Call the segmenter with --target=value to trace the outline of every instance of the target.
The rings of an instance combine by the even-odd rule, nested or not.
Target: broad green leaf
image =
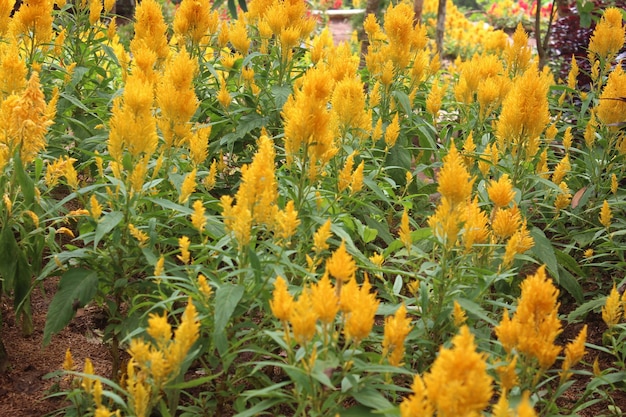
[[[0,250],[0,283],[2,286],[4,293],[12,290],[15,284],[15,275],[17,267],[17,259],[15,255],[19,250],[13,231],[10,227],[4,227],[0,236],[0,246],[3,250]]]
[[[492,319],[482,307],[478,304],[473,301],[464,298],[460,298],[456,300],[459,304],[468,314],[486,322],[487,323],[495,327],[498,323]]]
[[[283,399],[267,399],[269,400],[264,400],[258,403],[252,407],[245,411],[237,414],[233,417],[251,417],[255,416],[260,415],[260,413],[274,406],[283,402]]]
[[[32,178],[28,175],[24,169],[19,150],[14,153],[15,164],[13,165],[16,173],[17,181],[20,186],[22,195],[23,195],[26,206],[30,209],[34,203],[35,187]]]
[[[560,250],[555,250],[555,255],[559,264],[572,272],[582,278],[586,276],[584,272],[580,267],[575,259],[570,255]]]
[[[52,335],[62,330],[71,320],[74,316],[77,308],[83,306],[93,299],[97,291],[98,285],[98,276],[95,271],[79,268],[68,270],[61,278],[57,291],[48,309],[45,326],[43,340],[44,345],[48,345]]]
[[[228,283],[220,286],[216,292],[215,299],[214,328],[214,341],[220,354],[224,354],[228,349],[227,342],[225,335],[225,329],[244,293],[244,287]]]
[[[340,412],[339,415],[341,417],[365,417],[372,416],[370,417],[380,416],[381,414],[375,412],[370,408],[366,407],[362,405],[356,405]]]
[[[568,271],[564,269],[561,269],[560,277],[559,281],[559,285],[565,289],[569,294],[573,296],[577,303],[583,303],[584,299],[583,289],[578,280]]]
[[[359,403],[363,405],[371,408],[375,410],[387,410],[393,408],[393,406],[380,392],[375,389],[371,388],[366,388],[352,393],[353,398]]]
[[[94,248],[96,248],[99,242],[103,237],[114,229],[122,220],[124,216],[122,212],[118,211],[112,211],[103,216],[100,220],[96,229],[94,240]]]
[[[554,249],[551,242],[545,235],[543,231],[537,227],[533,227],[530,232],[535,244],[531,250],[538,260],[545,264],[548,270],[558,283],[559,281],[559,271]]]

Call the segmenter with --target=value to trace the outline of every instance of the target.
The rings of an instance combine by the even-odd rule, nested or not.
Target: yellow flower
[[[163,275],[164,269],[164,264],[165,260],[164,256],[160,256],[155,265],[154,272],[153,271],[154,276],[158,277]]]
[[[19,92],[23,90],[26,84],[28,71],[25,61],[20,56],[20,51],[17,39],[13,37],[10,39],[5,39],[5,43],[0,44],[0,97],[5,97]],[[3,31],[2,18],[2,13],[0,10],[0,35]],[[13,7],[9,8],[7,3],[6,15],[7,19]]]
[[[102,207],[98,201],[98,199],[95,194],[92,194],[90,198],[89,199],[89,213],[94,220],[98,220],[102,214]]]
[[[604,200],[602,207],[600,211],[600,222],[604,227],[608,229],[611,226],[612,214],[610,206],[607,200]]]
[[[49,126],[53,123],[50,118],[39,81],[39,76],[37,72],[33,72],[24,91],[18,94],[12,94],[0,103],[0,124],[2,128],[0,132],[0,148],[7,147],[11,155],[19,147],[21,160],[25,164],[32,162],[40,151],[45,150],[46,143],[45,136]]]
[[[191,160],[197,165],[202,164],[206,159],[208,155],[209,136],[211,132],[211,125],[198,128],[193,132],[189,138],[189,148]]]
[[[513,207],[505,209],[500,208],[496,210],[495,215],[493,215],[492,230],[495,236],[501,239],[505,239],[513,235],[520,227],[522,223],[521,215],[517,206],[513,206]]]
[[[572,55],[570,70],[568,74],[567,83],[568,87],[573,90],[577,90],[578,82],[579,68],[575,55]]]
[[[457,207],[451,207],[450,201],[446,198],[442,198],[440,203],[437,207],[434,214],[428,218],[428,224],[431,229],[434,236],[438,238],[440,242],[448,248],[452,248],[458,242],[458,234],[461,229],[463,217],[466,215],[463,212],[465,205],[460,205]]]
[[[179,238],[178,241],[181,253],[181,254],[176,257],[182,262],[186,264],[190,263],[190,254],[189,250],[190,242],[189,238],[185,236]]]
[[[216,160],[213,160],[210,166],[208,175],[205,178],[204,182],[204,186],[209,190],[213,189],[214,188],[216,184],[217,172],[217,164]]]
[[[348,341],[353,341],[358,345],[360,341],[367,337],[372,329],[376,312],[378,308],[379,302],[376,298],[375,294],[370,293],[371,286],[366,276],[364,283],[359,290],[354,293],[344,295],[344,291],[348,289],[348,285],[342,288],[341,299],[346,300],[350,297],[349,310],[344,326],[344,333]]]
[[[339,309],[339,298],[336,293],[335,289],[331,283],[327,272],[325,273],[320,281],[311,287],[311,293],[313,308],[319,319],[325,324],[329,324],[334,321]]]
[[[461,327],[467,320],[467,316],[465,312],[457,301],[455,299],[454,303],[453,312],[454,325],[457,327]]]
[[[211,287],[208,283],[207,279],[203,274],[199,274],[198,277],[198,286],[201,293],[204,297],[208,298],[212,295],[213,291]]]
[[[101,0],[90,0],[89,5],[89,20],[91,25],[95,25],[100,19],[101,14],[102,10],[103,4]]]
[[[139,242],[139,246],[141,247],[145,247],[149,239],[149,236],[144,232],[136,227],[132,224],[129,223],[128,226],[130,232],[133,237]]]
[[[227,88],[227,83],[225,79],[221,79],[223,80],[220,83],[220,88],[217,97],[219,103],[226,109],[230,106],[232,99],[232,98]]]
[[[411,387],[412,394],[404,399],[400,405],[400,411],[401,417],[432,417],[434,412],[433,407],[428,398],[428,393],[423,380],[419,374],[416,374]]]
[[[525,221],[520,228],[511,237],[507,243],[505,249],[505,253],[503,263],[506,266],[510,265],[517,254],[522,254],[531,249],[534,245],[534,239],[530,235],[526,227]]]
[[[171,340],[172,336],[172,330],[171,326],[168,322],[167,314],[164,311],[164,315],[150,314],[148,321],[147,333],[156,341],[157,345],[161,348],[165,346]]]
[[[610,189],[613,194],[616,195],[618,190],[618,185],[617,176],[613,173],[611,176],[611,184]]]
[[[447,199],[452,207],[454,207],[463,202],[467,201],[471,194],[473,185],[475,178],[471,178],[463,161],[462,157],[457,150],[453,142],[449,151],[443,159],[443,164],[438,177],[438,191],[443,198]]]
[[[359,77],[351,76],[345,78],[338,82],[333,91],[331,101],[333,111],[337,118],[340,125],[344,129],[350,127],[365,129],[370,129],[367,125],[366,100],[363,83]]]
[[[194,212],[191,215],[191,220],[192,224],[197,231],[202,234],[206,223],[205,212],[205,208],[201,200],[196,200],[193,204],[193,208]]]
[[[211,8],[206,6],[201,0],[183,0],[179,5],[174,16],[173,27],[174,32],[177,36],[181,37],[190,42],[191,49],[200,44],[204,37],[215,32],[217,28],[218,14],[217,10],[211,11]]]
[[[129,402],[136,417],[147,417],[148,408],[151,394],[151,386],[145,381],[145,377],[137,375],[135,371],[135,363],[133,359],[128,362],[127,369],[126,389],[129,395]]]
[[[510,320],[506,310],[500,325],[495,328],[496,335],[506,350],[510,352],[514,348],[522,354],[536,359],[542,369],[548,369],[554,362],[561,348],[553,343],[561,332],[561,323],[558,317],[558,305],[557,300],[559,291],[545,274],[545,266],[541,266],[534,275],[529,276],[521,283],[521,295],[518,301],[518,306],[513,318]]]
[[[87,375],[94,375],[94,371],[93,364],[90,358],[86,358],[84,364],[83,373],[88,376],[83,376],[81,386],[86,393],[92,393],[93,387],[95,380]]]
[[[569,150],[572,144],[573,139],[572,128],[571,126],[568,126],[565,131],[563,137],[563,147],[566,152],[569,152]]]
[[[400,131],[399,116],[397,112],[393,118],[391,122],[387,127],[385,131],[384,138],[386,144],[388,148],[392,148],[395,144],[398,138]]]
[[[569,156],[567,153],[564,158],[558,163],[554,170],[552,177],[552,182],[559,185],[567,173],[571,170],[571,165],[569,160]]]
[[[603,90],[596,110],[598,119],[606,125],[611,126],[613,130],[619,129],[619,124],[626,121],[626,103],[623,99],[626,95],[626,74],[623,70],[621,65],[617,65],[615,69],[609,74],[607,82]]]
[[[613,327],[619,323],[623,313],[622,305],[620,301],[620,297],[619,293],[614,285],[609,295],[606,300],[605,304],[602,308],[602,318],[609,328],[609,329]]]
[[[352,152],[346,159],[343,169],[339,172],[338,179],[338,191],[341,192],[347,188],[351,182],[353,165],[354,165],[354,156],[355,152]]]
[[[401,220],[399,231],[399,237],[401,241],[404,245],[408,252],[410,250],[412,243],[411,230],[409,222],[409,218],[408,213],[404,208]]]
[[[501,152],[507,148],[526,144],[525,140],[531,140],[539,137],[550,119],[547,96],[552,80],[547,72],[540,73],[536,67],[532,67],[515,80],[510,90],[504,99],[500,116],[496,124],[496,135]]]
[[[276,215],[277,237],[287,243],[295,234],[300,223],[298,216],[298,211],[294,208],[294,203],[291,199],[286,205],[284,210],[279,210]]]
[[[229,36],[230,42],[237,51],[243,54],[247,53],[250,46],[250,40],[248,37],[246,25],[243,17],[240,17],[230,25],[229,30]]]
[[[513,43],[507,41],[504,54],[507,65],[507,67],[511,74],[522,74],[528,67],[530,65],[532,53],[528,43],[529,40],[528,35],[525,31],[521,23],[519,23],[513,36]]]
[[[24,7],[20,7],[13,16],[12,27],[13,34],[17,36],[24,36],[32,39],[33,46],[40,45],[47,43],[52,39],[53,7],[55,2],[48,0],[30,0],[24,3]]]
[[[569,188],[565,182],[561,182],[559,185],[561,192],[557,196],[554,203],[556,211],[558,211],[566,207],[570,204],[572,197],[571,193]]]
[[[584,325],[583,329],[579,332],[578,336],[565,347],[565,357],[562,364],[562,371],[561,378],[566,379],[569,375],[569,370],[581,360],[586,353],[585,348],[585,344],[587,336],[587,325]]]
[[[137,4],[135,11],[135,22],[134,26],[135,34],[130,45],[131,51],[135,51],[142,47],[147,47],[156,54],[157,59],[162,60],[168,56],[169,52],[168,40],[166,35],[167,29],[167,25],[164,20],[161,7],[155,0],[145,0]]]
[[[429,397],[439,417],[447,417],[467,415],[478,415],[487,407],[492,397],[493,391],[492,385],[493,380],[487,372],[486,354],[476,352],[474,337],[467,326],[462,326],[459,334],[452,339],[453,348],[449,349],[442,347],[428,374],[424,375],[424,381]]]
[[[75,365],[73,359],[70,349],[71,348],[67,348],[65,355],[65,358],[63,364],[63,370],[68,371],[72,371],[75,369]]]
[[[597,24],[589,43],[588,52],[589,61],[593,61],[597,57],[605,61],[609,61],[619,52],[623,45],[625,40],[625,36],[622,13],[619,8],[610,7],[605,9],[602,17],[599,23]]]
[[[515,196],[515,192],[513,189],[513,185],[508,175],[509,174],[504,174],[496,181],[492,180],[487,188],[487,190],[490,200],[495,204],[496,208],[501,207],[507,207],[513,200]]]
[[[383,356],[387,357],[391,366],[400,366],[404,355],[404,342],[412,327],[410,324],[412,319],[406,317],[406,307],[402,303],[393,316],[389,316],[385,319],[384,336],[382,344],[383,350]]]
[[[508,363],[508,364],[497,367],[496,370],[499,380],[500,385],[502,390],[507,392],[511,390],[514,386],[518,385],[518,377],[516,371],[517,360],[517,356],[513,356],[513,357]]]
[[[364,161],[361,161],[357,167],[352,174],[350,184],[351,195],[358,192],[362,189],[363,185],[363,181]]]
[[[287,282],[280,276],[275,279],[272,300],[270,300],[270,307],[273,314],[281,321],[287,321],[289,318],[293,309],[294,302],[293,298],[288,291]]]
[[[114,101],[112,113],[110,120],[110,129],[108,143],[108,151],[115,161],[121,163],[125,149],[136,159],[144,155],[150,156],[156,151],[158,144],[156,124],[152,111],[153,91],[152,85],[138,76],[128,76],[122,98]]]
[[[198,61],[187,53],[186,49],[182,48],[180,52],[166,63],[165,71],[158,81],[156,91],[156,101],[160,110],[158,121],[158,125],[163,135],[166,149],[174,145],[178,145],[188,140],[191,135],[190,119],[196,111],[199,104],[194,90],[193,79],[198,69]],[[196,136],[195,141],[204,141],[205,147],[207,142],[205,137]],[[190,139],[190,147],[201,147],[201,143],[192,144]],[[197,160],[201,157],[196,155]],[[207,133],[202,130],[202,134]]]
[[[434,121],[437,121],[438,114],[441,108],[443,95],[444,92],[442,87],[439,84],[439,80],[434,80],[429,94],[426,99],[426,109],[428,113],[432,115]]]
[[[329,218],[323,225],[319,227],[315,233],[313,238],[314,244],[314,249],[317,254],[329,248],[327,241],[332,234],[331,229],[331,221]]]
[[[316,328],[316,322],[318,318],[312,301],[310,289],[305,286],[297,301],[293,304],[293,308],[289,317],[289,321],[291,325],[293,333],[295,339],[301,346],[305,346],[312,339],[315,334]]]
[[[518,406],[517,411],[517,417],[537,417],[537,414],[533,408],[529,400],[529,394],[527,390],[522,396],[522,398]]]
[[[339,281],[347,282],[354,278],[356,271],[356,264],[353,258],[346,250],[345,241],[342,241],[340,247],[332,253],[331,257],[326,261],[326,267],[331,276],[332,276]]]
[[[190,173],[186,175],[181,186],[181,189],[179,197],[179,203],[183,204],[187,202],[192,193],[195,192],[197,184],[196,181],[196,173],[197,171],[195,167]]]

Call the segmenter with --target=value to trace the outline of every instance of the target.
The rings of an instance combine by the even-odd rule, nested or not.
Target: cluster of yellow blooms
[[[553,365],[562,348],[554,343],[561,330],[561,323],[558,319],[557,289],[547,277],[543,265],[536,273],[527,277],[522,283],[516,312],[511,320],[506,310],[500,324],[495,329],[498,338],[508,355],[507,364],[496,368],[501,390],[499,399],[492,407],[492,416],[537,416],[529,402],[527,392],[514,415],[510,409],[507,394],[512,388],[520,384],[516,368],[519,354],[525,361],[526,369],[535,369],[542,373]],[[493,379],[487,371],[487,354],[477,353],[474,338],[467,326],[462,326],[458,335],[452,339],[452,348],[441,348],[438,356],[428,373],[423,376],[416,375],[412,387],[413,393],[400,404],[401,416],[443,416],[478,415],[485,410],[492,400],[493,392]],[[570,369],[584,357],[587,326],[584,326],[577,337],[565,347],[565,356],[562,363],[561,380],[565,381],[571,376]]]
[[[231,196],[226,195],[221,198],[225,228],[233,232],[240,246],[246,246],[249,242],[254,225],[264,226],[270,231],[281,241],[288,243],[290,239],[295,233],[300,222],[293,201],[289,201],[283,211],[277,206],[278,188],[274,173],[275,157],[274,142],[266,135],[262,135],[258,141],[258,150],[251,163],[241,168],[242,174],[241,183],[235,196],[236,204]]]
[[[178,328],[172,333],[172,327],[168,320],[167,314],[161,315],[152,314],[148,321],[147,333],[153,339],[149,341],[135,338],[131,340],[128,352],[131,356],[127,366],[124,384],[129,408],[136,417],[147,417],[162,394],[162,389],[179,374],[181,367],[192,347],[199,337],[200,326],[196,309],[191,300],[189,300]],[[93,365],[90,359],[86,357],[81,385],[86,393],[92,395],[95,405],[94,415],[100,417],[121,416],[121,410],[111,411],[102,401],[102,383],[101,379],[90,378],[89,375],[94,375]],[[63,368],[68,371],[74,371],[74,363],[71,353],[67,350]]]
[[[276,278],[273,296],[270,305],[272,312],[282,323],[285,330],[285,337],[290,340],[289,324],[295,341],[302,346],[307,346],[316,334],[316,326],[318,319],[321,323],[324,344],[329,343],[329,337],[336,338],[333,325],[340,310],[343,314],[343,332],[347,342],[353,342],[357,345],[369,335],[374,323],[374,319],[379,303],[376,297],[375,293],[371,293],[371,286],[367,277],[359,288],[356,279],[356,264],[345,248],[343,243],[326,262],[326,271],[320,280],[309,287],[305,286],[296,301],[288,291],[287,282],[281,277]],[[395,343],[388,342],[389,350],[400,349],[404,339],[400,332],[395,331]],[[336,285],[331,284],[330,276],[336,278]]]
[[[512,183],[508,175],[504,174],[497,180],[492,180],[487,188],[488,195],[494,206],[490,216],[480,207],[477,198],[472,199],[472,189],[475,178],[471,178],[463,158],[452,143],[448,153],[444,158],[442,167],[438,179],[439,184],[438,190],[441,195],[441,199],[434,214],[427,221],[434,234],[446,249],[451,249],[459,243],[459,236],[466,251],[470,251],[474,245],[489,242],[490,236],[493,243],[506,241],[506,250],[504,256],[504,265],[510,265],[516,254],[521,254],[532,248],[534,242],[527,229],[526,224],[517,206],[513,203],[515,195]]]

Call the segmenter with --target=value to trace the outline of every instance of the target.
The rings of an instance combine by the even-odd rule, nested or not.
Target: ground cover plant
[[[225,415],[438,415],[572,415],[601,402],[608,413],[622,413],[611,398],[624,389],[624,231],[625,77],[621,64],[613,62],[625,39],[622,12],[607,7],[588,46],[591,88],[579,91],[576,60],[566,80],[556,79],[547,66],[540,70],[522,25],[512,35],[468,22],[450,3],[448,21],[474,31],[471,39],[452,29],[446,45],[459,58],[444,62],[435,54],[427,15],[435,3],[425,3],[425,24],[414,24],[412,4],[391,4],[382,17],[368,16],[363,24],[370,44],[364,57],[359,44],[335,44],[302,1],[253,0],[237,19],[227,20],[198,0],[182,0],[169,24],[155,0],[143,0],[136,9],[133,35],[127,50],[120,42],[110,2],[55,3],[29,0],[12,16],[12,1],[0,2],[0,194],[0,275],[3,295],[12,299],[26,335],[32,331],[30,293],[52,276],[61,278],[47,315],[43,341],[50,344],[83,305],[97,306],[107,320],[101,339],[111,352],[112,374],[95,375],[90,358],[74,358],[70,350],[56,378],[65,406],[49,414],[74,416]],[[600,312],[606,325],[601,343],[587,343],[586,317]],[[558,400],[579,380],[586,385],[576,400],[565,405]],[[575,323],[579,330],[570,338],[561,338],[564,326]],[[604,368],[593,361],[600,354],[614,359]]]

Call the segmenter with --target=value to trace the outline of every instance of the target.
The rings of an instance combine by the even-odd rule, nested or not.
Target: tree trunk
[[[437,52],[440,58],[444,57],[443,56],[443,44],[445,27],[446,5],[447,0],[439,0],[438,3],[437,17],[436,32],[436,42]]]
[[[422,17],[424,0],[414,0],[413,7],[414,5],[414,23],[416,24],[421,22]]]

